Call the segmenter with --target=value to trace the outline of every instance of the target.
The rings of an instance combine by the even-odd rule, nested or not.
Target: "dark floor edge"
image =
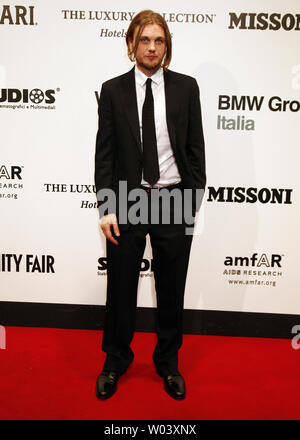
[[[280,338],[293,338],[292,330],[295,325],[300,325],[300,315],[226,311],[204,310],[184,310],[184,334],[195,334],[229,336]],[[0,301],[0,326],[20,326],[53,328],[103,330],[105,312],[105,307],[96,305],[20,302],[12,302]],[[138,307],[136,318],[136,331],[155,332],[155,308],[144,308]]]

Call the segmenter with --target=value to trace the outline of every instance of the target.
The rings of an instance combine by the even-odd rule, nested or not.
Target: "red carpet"
[[[1,420],[31,420],[35,419],[58,420],[91,419],[122,420],[165,420],[268,419],[300,419],[299,399],[300,391],[300,378],[299,374],[300,350],[293,350],[290,340],[231,337],[185,335],[180,354],[180,370],[186,380],[187,396],[184,401],[175,401],[164,392],[161,378],[156,375],[152,360],[155,338],[154,334],[136,333],[132,345],[136,357],[126,374],[120,377],[117,393],[108,401],[99,401],[94,393],[95,382],[104,361],[104,355],[100,349],[102,331],[6,327],[6,349],[0,349],[1,396],[0,415]]]

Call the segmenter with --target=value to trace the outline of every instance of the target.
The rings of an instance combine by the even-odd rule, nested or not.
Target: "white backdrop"
[[[196,77],[200,88],[207,161],[207,187],[193,242],[186,288],[185,307],[193,309],[244,311],[300,314],[300,299],[298,287],[299,237],[299,172],[300,59],[299,55],[300,13],[298,0],[249,0],[172,1],[146,1],[45,0],[21,1],[18,7],[11,0],[0,4],[0,91],[1,150],[0,171],[1,236],[0,267],[1,285],[0,300],[9,301],[105,305],[106,291],[106,271],[101,258],[105,257],[105,242],[98,228],[98,213],[94,206],[96,198],[93,192],[94,154],[97,125],[97,98],[103,81],[125,72],[133,67],[127,58],[124,36],[132,14],[150,7],[166,16],[173,38],[173,56],[170,69]],[[151,249],[147,246],[141,271],[138,306],[151,307],[156,305],[153,276],[149,264]],[[246,199],[241,196],[249,188],[255,188]],[[262,106],[250,107],[255,101]],[[283,109],[283,100],[290,101]],[[259,194],[257,201],[252,194]]]

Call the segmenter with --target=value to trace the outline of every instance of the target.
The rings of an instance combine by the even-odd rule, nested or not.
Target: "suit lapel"
[[[142,156],[142,149],[140,135],[140,131],[138,113],[136,91],[134,68],[132,68],[128,73],[123,76],[121,84],[121,96],[126,115],[133,135],[135,139],[137,148]],[[179,110],[178,105],[178,101],[176,98],[178,91],[176,91],[176,83],[172,76],[172,72],[168,71],[164,71],[165,94],[166,104],[166,114],[167,124],[171,145],[175,154],[176,150],[176,143],[175,124],[174,120]]]
[[[141,145],[140,132],[138,112],[137,103],[136,90],[135,81],[134,68],[127,73],[123,76],[121,84],[121,96],[123,101],[123,105],[131,130],[136,142],[136,145],[140,153],[142,154],[142,149]]]

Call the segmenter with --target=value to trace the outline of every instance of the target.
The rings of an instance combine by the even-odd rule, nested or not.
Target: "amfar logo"
[[[1,13],[0,24],[19,25],[35,25],[34,18],[34,6],[17,6],[3,5]]]
[[[50,90],[43,91],[37,88],[31,90],[25,89],[19,90],[21,89],[1,89],[0,94],[0,102],[17,103],[22,102],[27,104],[30,100],[34,104],[39,104],[44,101],[47,104],[51,104],[55,102],[55,90]]]
[[[266,13],[243,13],[237,14],[233,12],[229,12],[230,22],[228,28],[230,29],[239,28],[237,29],[260,30],[274,30],[274,31],[282,29],[286,31],[295,30],[300,30],[300,14],[292,14],[288,13],[284,15],[277,13],[270,14]]]
[[[5,179],[12,180],[17,179],[22,180],[21,174],[22,170],[22,167],[18,166],[13,166],[9,167],[9,168],[4,165],[0,166],[0,180],[3,176]]]
[[[208,197],[207,201],[210,202],[216,201],[218,202],[247,203],[255,203],[257,202],[264,203],[292,204],[291,197],[292,189],[261,188],[261,189],[250,187],[251,188],[237,187],[223,187],[215,188],[210,186],[208,189]]]
[[[260,266],[269,267],[281,267],[282,256],[278,254],[272,254],[268,257],[265,253],[259,254],[255,253],[250,257],[238,257],[226,256],[224,263],[225,266],[243,266],[250,267],[248,266],[257,267],[262,267]]]

